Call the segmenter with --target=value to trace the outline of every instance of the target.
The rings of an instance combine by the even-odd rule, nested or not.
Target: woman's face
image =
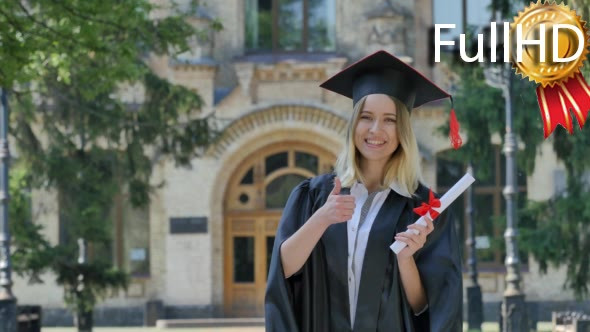
[[[397,117],[397,110],[394,102],[389,96],[382,94],[373,94],[367,96],[359,117],[354,133],[354,144],[366,161],[387,163],[394,151],[398,148],[399,144],[396,121]]]

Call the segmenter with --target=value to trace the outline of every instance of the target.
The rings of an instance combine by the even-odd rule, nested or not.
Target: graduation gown
[[[403,231],[419,217],[411,210],[428,200],[428,189],[421,184],[412,198],[404,197],[391,190],[372,225],[363,262],[354,327],[350,323],[347,268],[348,254],[347,226],[345,222],[331,225],[325,232],[300,271],[285,280],[279,249],[281,244],[301,227],[326,201],[333,187],[334,174],[325,174],[303,181],[292,192],[287,202],[276,234],[269,272],[265,300],[265,323],[267,332],[303,331],[307,332],[346,331],[462,331],[462,273],[459,246],[452,221],[446,210],[434,222],[434,231],[430,233],[425,244],[414,256],[428,300],[428,309],[419,316],[415,316],[406,300],[395,255],[388,247],[393,243],[395,234]]]

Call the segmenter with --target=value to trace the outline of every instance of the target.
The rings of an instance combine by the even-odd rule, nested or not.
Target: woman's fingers
[[[352,196],[338,196],[335,200],[335,206],[340,209],[350,209],[354,210],[355,206],[356,206],[354,197]]]
[[[413,249],[420,249],[424,244],[426,239],[425,235],[422,235],[425,233],[419,234],[414,234],[411,232],[405,231],[407,232],[398,233],[395,238],[405,243]]]
[[[425,218],[427,225],[426,227],[430,233],[434,228],[433,220],[426,216]]]
[[[423,247],[426,242],[427,236],[433,231],[434,227],[432,219],[431,220],[427,214],[424,218],[426,225],[417,224],[413,224],[409,225],[407,231],[396,234],[395,240],[400,241],[404,243],[408,246],[406,250],[408,255],[413,255],[417,251]],[[418,234],[413,233],[417,232]]]
[[[354,196],[347,195],[343,195],[331,194],[328,198],[326,204],[322,207],[325,217],[332,223],[336,223],[345,222],[351,219],[355,209],[356,205]]]
[[[426,226],[418,224],[412,224],[408,226],[408,229],[414,229],[420,232],[420,234],[425,233],[425,235],[430,234],[433,230],[434,228],[432,220],[425,218],[427,224]]]
[[[425,226],[415,224],[413,225],[409,225],[408,228],[409,229],[417,231],[418,233],[417,235],[424,238],[425,239],[430,232]]]
[[[422,225],[416,224],[412,224],[408,226],[408,229],[414,229],[420,233],[423,233],[427,232],[427,227]]]

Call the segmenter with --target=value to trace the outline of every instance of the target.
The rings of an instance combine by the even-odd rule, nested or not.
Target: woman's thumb
[[[339,194],[341,190],[341,183],[338,177],[335,177],[334,182],[334,187],[331,192],[330,195],[339,195]]]

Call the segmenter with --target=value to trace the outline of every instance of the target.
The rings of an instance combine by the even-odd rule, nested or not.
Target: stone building
[[[153,194],[149,208],[133,210],[122,199],[117,202],[113,216],[114,231],[113,262],[132,273],[132,284],[126,293],[112,294],[97,310],[97,322],[118,325],[143,324],[143,307],[149,301],[162,301],[162,318],[229,317],[261,316],[269,257],[282,207],[291,189],[302,179],[330,171],[340,149],[352,104],[347,99],[319,88],[319,84],[348,64],[379,49],[384,49],[407,61],[444,87],[448,86],[443,68],[429,65],[428,32],[432,24],[432,0],[403,1],[399,0],[228,0],[207,2],[194,13],[193,25],[204,27],[213,19],[220,19],[225,28],[206,39],[193,39],[191,51],[175,58],[151,58],[150,65],[158,75],[196,90],[207,103],[199,117],[214,113],[224,131],[218,140],[193,161],[190,169],[175,167],[172,162],[163,161],[154,169],[153,182],[166,184]],[[503,231],[492,219],[503,214],[503,157],[498,146],[493,179],[475,186],[477,215],[480,277],[486,311],[486,320],[495,320],[504,287],[503,253],[488,246],[489,239],[501,237]],[[464,167],[445,159],[451,144],[435,130],[447,119],[446,103],[433,103],[411,114],[419,146],[425,183],[442,193],[464,171]],[[566,274],[562,268],[540,276],[534,260],[524,258],[524,281],[527,300],[541,307],[573,301],[573,293],[560,289]],[[535,171],[530,177],[519,176],[519,190],[530,199],[547,199],[563,185],[564,171],[546,142],[538,157]],[[63,307],[63,293],[48,274],[46,284],[30,285],[17,277],[14,290],[20,304],[42,304],[46,324],[72,324]],[[45,234],[52,241],[59,242],[60,224],[56,192],[35,191],[33,195],[35,220],[45,226]],[[122,92],[123,100],[141,103],[141,87],[129,87]],[[455,204],[458,229],[464,235],[463,200]],[[154,13],[154,17],[167,15],[166,8]],[[543,312],[538,318],[549,320]],[[499,137],[491,137],[492,142],[499,142]],[[152,1],[165,5],[166,0]]]

